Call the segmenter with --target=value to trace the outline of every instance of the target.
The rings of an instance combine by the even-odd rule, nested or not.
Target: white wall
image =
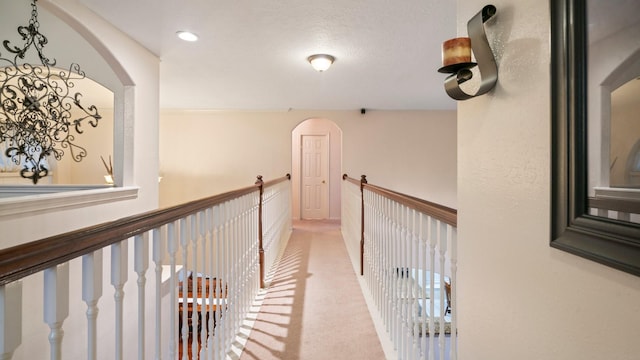
[[[358,111],[267,111],[263,112],[245,111],[173,111],[162,111],[160,130],[160,171],[163,179],[160,185],[160,206],[167,206],[253,184],[256,175],[263,175],[266,181],[292,172],[291,134],[294,128],[306,119],[321,118],[333,121],[342,131],[342,172],[358,179],[363,174],[368,175],[368,182],[456,208],[456,128],[455,111],[368,111],[364,116]]]
[[[550,85],[549,2],[536,0],[500,0],[492,3],[497,7],[496,20],[488,27],[487,34],[497,56],[499,75],[497,87],[488,95],[458,103],[458,194],[459,260],[458,264],[459,360],[568,359],[637,359],[640,352],[638,325],[640,321],[640,279],[550,247]],[[487,3],[479,0],[459,0],[458,5],[458,28],[460,34],[466,34],[466,22]]]

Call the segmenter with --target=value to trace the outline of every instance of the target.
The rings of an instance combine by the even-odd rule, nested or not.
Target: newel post
[[[260,287],[263,288],[265,287],[264,278],[264,259],[263,236],[263,201],[264,183],[262,175],[258,175],[255,185],[259,187],[259,195],[258,218],[258,232],[259,260],[260,282]]]
[[[365,217],[364,194],[364,186],[367,182],[366,175],[361,175],[360,187],[361,195],[361,230],[360,253],[360,276],[364,275],[364,253],[365,235],[364,237],[365,229]]]

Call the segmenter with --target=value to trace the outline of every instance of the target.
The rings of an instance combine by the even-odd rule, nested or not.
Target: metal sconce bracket
[[[450,97],[456,100],[466,100],[486,93],[495,87],[498,77],[497,65],[485,33],[484,27],[484,23],[493,17],[496,13],[496,7],[492,5],[487,5],[472,18],[467,22],[468,33],[471,40],[471,48],[478,64],[472,62],[452,65],[444,67],[437,71],[447,73],[453,73],[445,79],[445,90]],[[459,85],[471,79],[473,75],[471,69],[477,65],[481,78],[480,86],[475,94],[468,94],[461,89]]]

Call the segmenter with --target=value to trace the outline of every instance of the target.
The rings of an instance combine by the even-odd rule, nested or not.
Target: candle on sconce
[[[471,62],[471,42],[469,37],[461,37],[455,38],[443,42],[442,49],[442,60],[443,66],[446,66],[463,63],[467,63]]]

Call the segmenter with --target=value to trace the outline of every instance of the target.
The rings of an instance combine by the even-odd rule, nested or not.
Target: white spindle
[[[430,217],[429,256],[429,328],[429,360],[435,360],[435,323],[434,319],[435,309],[435,272],[436,268],[435,263],[435,251],[438,239],[438,223],[437,219]]]
[[[206,215],[206,221],[207,233],[209,241],[209,304],[214,304],[213,300],[217,291],[219,286],[217,286],[218,280],[216,277],[215,264],[215,234],[214,221],[213,219],[215,208],[208,208]],[[214,327],[213,325],[216,320],[216,313],[212,308],[209,314],[209,321],[207,324],[207,328],[209,333],[207,339],[208,359],[213,360],[215,352],[214,341]],[[219,302],[215,302],[216,306],[219,306]],[[217,313],[221,312],[218,308]]]
[[[60,265],[49,268],[44,271],[44,322],[48,324],[50,331],[49,339],[50,345],[50,359],[55,360],[62,359],[62,341],[64,334],[62,325],[69,313],[69,273],[68,262]]]
[[[619,220],[629,222],[631,221],[631,213],[624,212],[618,211],[617,218]]]
[[[428,243],[429,229],[429,218],[424,214],[420,214],[420,267],[422,281],[420,285],[422,290],[421,295],[422,302],[421,313],[421,339],[422,359],[426,358],[427,354],[428,339],[427,326],[427,312],[426,308],[427,304],[427,286],[428,262],[428,258],[427,256],[429,247]]]
[[[119,360],[123,359],[123,339],[124,329],[123,318],[124,286],[128,278],[128,241],[126,240],[111,245],[111,284],[114,288],[115,314],[115,356],[116,360]]]
[[[100,249],[92,253],[82,256],[82,299],[86,302],[87,306],[86,316],[88,324],[87,327],[87,341],[88,353],[87,358],[91,360],[97,359],[97,317],[99,311],[97,305],[98,301],[102,295],[103,277],[103,251]]]
[[[448,225],[443,222],[439,222],[440,226],[440,239],[439,247],[440,245],[439,273],[440,277],[439,282],[440,285],[439,290],[440,299],[439,320],[440,330],[439,341],[440,359],[444,359],[446,346],[445,340],[445,311],[446,307],[445,288],[445,268],[448,237]]]
[[[191,336],[191,348],[193,356],[197,356],[198,352],[198,339],[199,335],[197,330],[199,326],[198,315],[198,290],[197,292],[198,287],[197,283],[199,275],[198,274],[198,262],[197,260],[198,248],[197,216],[196,214],[189,216],[189,238],[192,244],[192,280],[191,278],[192,286],[192,295],[191,300],[193,305],[191,317],[192,321]]]
[[[182,341],[182,360],[188,360],[188,290],[187,292],[189,278],[187,274],[188,254],[188,241],[187,230],[188,230],[186,218],[181,218],[179,224],[179,240],[181,248],[183,265],[181,272],[182,288],[182,314],[180,314],[182,321],[181,335]]]
[[[134,243],[134,270],[138,276],[137,282],[138,290],[138,360],[144,360],[145,356],[145,307],[146,303],[145,298],[146,272],[148,268],[149,256],[149,245],[148,232],[144,232],[143,234],[135,236]]]
[[[207,273],[206,264],[206,257],[207,253],[206,249],[207,241],[205,228],[206,224],[206,211],[202,211],[198,214],[197,223],[201,245],[200,251],[201,257],[201,271],[203,275],[202,280],[201,278],[202,293],[199,297],[202,302],[202,305],[200,311],[200,319],[201,323],[200,330],[200,349],[199,358],[204,359],[207,346],[206,335],[208,328],[207,320],[208,318],[207,314],[209,306],[206,304],[210,304],[208,301],[207,287],[208,279],[211,275]],[[197,334],[194,334],[194,339],[196,338]]]
[[[10,360],[14,352],[21,343],[22,337],[22,281],[16,281],[0,287],[0,360]]]
[[[457,293],[456,289],[457,283],[457,227],[451,227],[451,254],[450,258],[451,264],[451,296],[450,300],[451,314],[451,325],[450,348],[451,349],[450,356],[450,360],[457,360],[457,337],[454,332],[457,327],[457,306],[456,302],[457,298]]]
[[[221,298],[225,290],[224,285],[227,280],[223,274],[225,254],[223,248],[223,240],[224,234],[223,229],[224,225],[223,212],[223,206],[222,204],[213,208],[213,214],[214,236],[215,250],[215,275],[218,283],[216,289],[217,298]],[[222,343],[221,343],[223,328],[223,324],[221,319],[224,309],[218,306],[215,317],[217,325],[214,328],[215,333],[214,344],[214,352],[217,358],[223,353]]]
[[[169,222],[167,229],[167,249],[169,253],[170,263],[170,271],[171,271],[169,280],[170,296],[171,305],[170,308],[170,317],[169,356],[170,359],[176,359],[178,355],[177,352],[178,340],[176,330],[178,328],[177,311],[178,296],[176,289],[177,287],[175,274],[177,269],[176,261],[176,255],[178,248],[178,242],[176,238],[178,237],[178,230],[175,222]]]
[[[234,287],[237,285],[231,275],[230,264],[230,259],[233,259],[232,247],[229,245],[232,243],[230,235],[231,228],[230,211],[230,202],[225,202],[222,207],[224,219],[223,240],[224,254],[222,260],[224,264],[223,271],[223,277],[230,285]],[[221,350],[223,353],[226,348],[226,339],[230,320],[228,316],[229,312],[225,311],[225,321],[222,322],[222,326],[220,334],[221,338]],[[233,308],[235,305],[233,297],[233,291],[230,291],[228,302],[229,307]]]
[[[420,296],[421,288],[418,280],[420,277],[420,243],[419,239],[420,229],[420,222],[419,213],[411,209],[411,236],[412,248],[411,253],[412,259],[411,270],[413,282],[413,302],[411,319],[412,331],[413,352],[412,357],[414,359],[418,359],[420,352],[419,321],[420,317],[419,307],[421,306],[420,302],[421,298]]]
[[[161,360],[162,354],[162,306],[162,266],[165,253],[166,233],[163,228],[154,228],[152,233],[153,239],[153,245],[152,256],[155,266],[155,336],[155,360]],[[172,306],[169,310],[174,313]],[[170,273],[172,278],[174,273]]]

